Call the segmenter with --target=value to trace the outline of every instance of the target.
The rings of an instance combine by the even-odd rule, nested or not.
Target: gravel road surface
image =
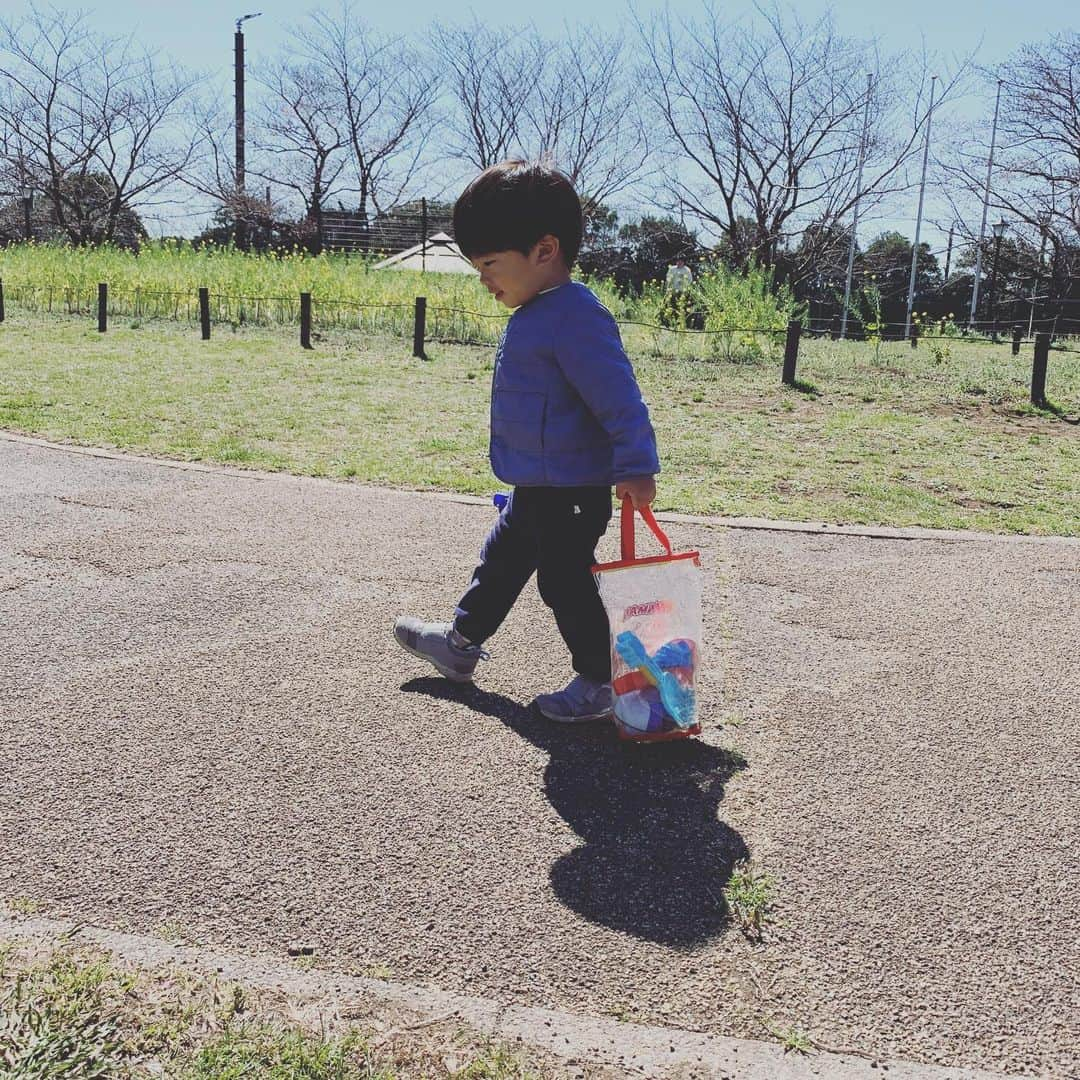
[[[490,648],[474,689],[450,686],[392,644],[395,615],[446,616],[462,588],[495,511],[442,498],[305,479],[97,456],[0,437],[0,898],[32,898],[44,914],[230,948],[278,952],[309,945],[321,966],[500,999],[756,1039],[798,1027],[823,1048],[1052,1077],[1080,1076],[1080,542],[983,538],[880,539],[672,524],[672,540],[704,554],[709,657],[703,740],[659,747],[621,746],[607,727],[565,731],[530,714],[527,702],[569,676],[564,649],[532,585]],[[735,862],[747,857],[775,877],[776,912],[764,944],[751,943],[725,920],[720,893]]]

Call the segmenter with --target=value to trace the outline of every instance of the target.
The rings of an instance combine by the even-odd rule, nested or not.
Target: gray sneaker
[[[470,682],[478,661],[490,659],[490,655],[477,645],[470,644],[463,648],[454,644],[450,637],[453,624],[441,623],[426,623],[414,617],[405,616],[397,619],[394,629],[395,638],[404,649],[415,656],[427,660],[445,677],[456,682]]]
[[[610,684],[595,682],[577,674],[563,690],[538,696],[533,703],[543,716],[555,722],[573,724],[609,718],[613,707],[613,694]]]

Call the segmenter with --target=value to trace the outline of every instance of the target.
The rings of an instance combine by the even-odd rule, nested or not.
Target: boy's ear
[[[537,242],[533,250],[536,258],[537,265],[546,265],[561,256],[561,247],[558,237],[552,234],[544,234]]]

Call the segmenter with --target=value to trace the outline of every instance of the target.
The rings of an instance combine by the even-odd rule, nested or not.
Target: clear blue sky
[[[947,58],[965,56],[977,48],[977,63],[995,65],[1026,41],[1039,41],[1080,24],[1075,0],[948,0],[908,0],[896,5],[878,0],[795,0],[794,8],[808,21],[831,8],[844,35],[878,38],[885,53],[925,47]],[[281,0],[234,0],[230,6],[214,0],[184,0],[166,5],[126,0],[100,0],[91,7],[90,23],[109,34],[132,33],[145,46],[172,55],[180,64],[231,78],[233,23],[237,16],[259,10],[263,16],[244,25],[249,58],[276,51],[289,27],[318,5],[333,12],[338,0],[321,5],[286,3]],[[548,0],[531,7],[484,0],[460,7],[428,0],[410,0],[406,3],[355,3],[354,10],[373,27],[390,32],[422,34],[424,26],[437,19],[464,20],[471,11],[482,21],[503,25],[532,21],[543,31],[557,32],[564,23],[584,21],[613,25],[628,16],[627,0]],[[909,213],[868,225],[875,232],[886,226],[914,234],[915,198]],[[752,0],[720,1],[717,9],[729,19],[753,13]],[[701,11],[701,0],[668,0],[673,13],[690,15]],[[661,0],[636,0],[634,7],[642,16],[661,6]],[[930,225],[924,224],[923,238],[939,248],[944,240]],[[972,99],[959,107],[975,117],[985,108],[984,103]],[[928,205],[926,217],[933,217],[934,208]]]
[[[967,53],[982,39],[981,60],[990,64],[1004,57],[1022,40],[1036,40],[1080,23],[1073,0],[948,0],[909,0],[897,5],[871,0],[799,0],[793,6],[807,19],[831,7],[844,31],[854,36],[879,36],[887,50],[920,46],[924,34],[929,47],[948,53]],[[113,32],[133,31],[149,45],[166,49],[186,64],[203,67],[230,62],[232,20],[252,10],[262,10],[262,18],[245,25],[250,49],[272,48],[280,41],[283,28],[317,5],[286,3],[281,0],[240,0],[231,6],[208,0],[191,0],[167,5],[139,3],[128,0],[101,0],[92,6],[94,23]],[[459,6],[425,0],[394,4],[356,4],[356,12],[376,27],[397,32],[415,32],[434,19],[453,19],[472,11],[482,20],[502,24],[532,21],[543,29],[556,30],[566,21],[616,22],[629,10],[624,0],[548,0],[533,6],[481,0]],[[754,10],[749,0],[732,0],[718,9],[733,16]],[[675,13],[690,13],[700,10],[700,3],[669,0]],[[645,13],[661,4],[637,1],[638,12]],[[324,7],[332,11],[337,4],[327,2]]]

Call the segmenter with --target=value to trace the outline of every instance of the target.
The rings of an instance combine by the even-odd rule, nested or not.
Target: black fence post
[[[107,307],[108,287],[106,283],[99,283],[98,288],[98,332],[105,333],[107,329]]]
[[[918,324],[913,322],[911,326],[910,335],[910,347],[917,350],[918,346],[920,328]]]
[[[788,323],[784,358],[782,380],[785,385],[795,386],[795,375],[801,328],[800,320],[792,320]]]
[[[839,340],[840,334],[840,316],[833,316],[830,322],[830,336],[831,340]]]
[[[1019,355],[1020,351],[1023,334],[1023,329],[1019,326],[1014,326],[1012,337],[1012,355],[1015,356]]]
[[[0,322],[3,322],[5,318],[3,284],[2,278],[0,278]]]
[[[1031,385],[1031,400],[1034,405],[1041,406],[1046,404],[1046,395],[1045,391],[1048,361],[1048,357],[1051,335],[1047,333],[1037,333],[1035,336],[1034,355]]]
[[[202,340],[209,340],[211,336],[210,311],[209,300],[209,289],[201,286],[198,291],[199,301],[201,332]]]
[[[415,297],[414,326],[413,357],[426,359],[424,348],[426,331],[426,297]]]
[[[302,348],[311,350],[311,333],[312,315],[311,294],[303,291],[300,295],[300,340]]]

